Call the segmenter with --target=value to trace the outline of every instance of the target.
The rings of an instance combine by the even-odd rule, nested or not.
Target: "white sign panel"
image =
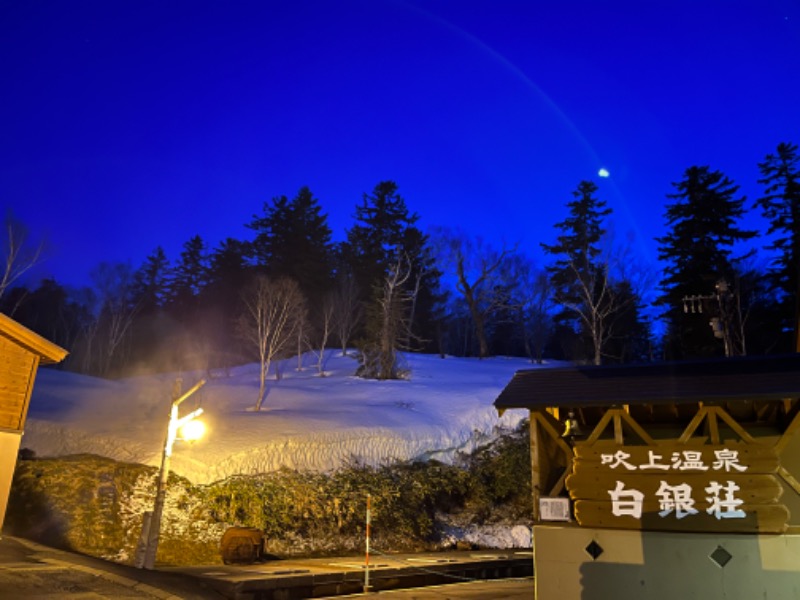
[[[558,497],[542,497],[539,499],[540,517],[541,521],[571,521],[569,499]]]

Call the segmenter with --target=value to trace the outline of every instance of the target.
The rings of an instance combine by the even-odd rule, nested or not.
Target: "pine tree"
[[[146,259],[144,264],[134,273],[134,296],[140,307],[141,314],[145,315],[153,313],[163,306],[168,292],[168,283],[170,271],[169,262],[162,247],[158,246]]]
[[[576,331],[580,330],[591,343],[594,364],[601,364],[603,347],[611,335],[610,320],[617,309],[613,286],[610,280],[609,261],[600,259],[601,250],[600,243],[605,231],[602,225],[603,220],[611,211],[604,202],[596,198],[597,185],[590,181],[581,181],[573,194],[574,200],[568,203],[569,217],[554,226],[563,232],[553,245],[541,244],[545,252],[557,256],[555,263],[548,268],[555,300],[563,309],[556,317],[562,323],[569,323]]]
[[[720,354],[724,348],[714,337],[709,326],[710,311],[714,310],[713,299],[705,308],[705,313],[684,312],[684,299],[690,296],[712,295],[718,282],[722,280],[733,282],[735,273],[734,261],[731,257],[733,247],[737,242],[751,238],[756,233],[738,228],[736,222],[743,214],[744,197],[737,198],[739,187],[719,171],[711,171],[708,166],[692,166],[685,171],[683,180],[673,184],[677,192],[667,196],[675,202],[667,206],[665,216],[669,232],[656,240],[659,244],[659,258],[667,263],[659,286],[663,292],[656,302],[666,308],[667,336],[664,347],[671,359]]]
[[[205,244],[200,235],[195,235],[185,243],[178,262],[173,271],[170,283],[169,306],[172,312],[182,320],[191,316],[197,306],[197,298],[207,282],[208,270],[208,260]]]
[[[313,302],[323,297],[332,287],[333,255],[332,232],[328,224],[326,215],[308,187],[302,187],[291,201],[285,196],[275,197],[271,203],[265,203],[263,216],[255,216],[247,226],[256,232],[252,247],[256,262],[271,278],[289,278],[297,282],[303,294]]]
[[[204,292],[216,299],[220,297],[227,301],[239,296],[251,273],[247,258],[248,250],[246,243],[233,238],[226,238],[213,250],[208,259],[207,282]]]
[[[364,330],[362,334],[362,346],[381,347],[381,332],[387,329],[381,321],[388,313],[397,317],[398,310],[385,306],[387,283],[398,283],[397,273],[402,272],[402,292],[392,287],[392,301],[402,302],[405,313],[402,319],[407,325],[395,341],[408,349],[414,340],[418,342],[429,333],[438,295],[438,281],[440,274],[435,268],[427,237],[415,225],[419,217],[409,211],[394,181],[383,181],[376,185],[371,194],[364,194],[362,203],[356,207],[355,224],[347,233],[347,240],[341,246],[342,257],[351,271],[365,307]]]
[[[169,299],[172,271],[167,257],[162,247],[158,246],[145,260],[143,264],[133,273],[133,296],[135,304],[140,307],[131,330],[131,364],[141,366],[155,361],[154,367],[168,368],[160,353],[162,346],[168,345],[175,332],[175,323],[166,314],[165,307]]]
[[[248,244],[233,238],[227,238],[218,245],[209,256],[208,281],[199,298],[202,314],[202,327],[213,350],[211,358],[212,366],[227,368],[233,365],[242,355],[241,341],[236,334],[236,323],[242,308],[242,294],[252,275],[252,269],[248,262]]]
[[[775,252],[768,275],[772,288],[779,294],[779,309],[782,329],[787,331],[794,330],[794,339],[793,350],[800,351],[800,157],[798,153],[798,146],[790,143],[780,143],[775,154],[768,154],[764,162],[758,164],[763,177],[758,182],[766,187],[764,195],[756,201],[755,206],[762,208],[764,217],[771,223],[767,234],[775,234],[774,242],[766,248]]]
[[[392,267],[397,263],[398,257],[406,251],[403,241],[405,229],[415,227],[418,216],[409,212],[404,200],[397,191],[397,186],[392,180],[378,183],[371,194],[364,193],[362,204],[357,206],[354,218],[356,222],[347,232],[347,240],[343,245],[344,254],[353,271],[359,289],[370,297],[376,285],[380,286]]]
[[[36,289],[30,290],[22,286],[11,287],[0,300],[0,310],[35,332],[64,348],[72,350],[83,327],[92,318],[86,307],[77,302],[69,290],[50,277],[41,281]]]
[[[613,333],[604,352],[612,361],[624,364],[629,363],[645,362],[651,359],[651,330],[647,319],[642,316],[642,301],[629,280],[623,279],[614,283],[614,293],[620,308],[614,316]]]
[[[599,245],[605,230],[602,226],[603,218],[611,213],[605,202],[596,198],[597,185],[590,181],[582,181],[573,193],[574,200],[568,203],[569,217],[554,226],[563,232],[554,245],[540,244],[545,252],[558,257],[553,265],[547,268],[554,291],[560,302],[580,303],[582,299],[579,278],[588,278],[595,268],[595,261],[602,251]],[[577,316],[565,309],[560,316],[561,321],[568,320],[577,321]]]

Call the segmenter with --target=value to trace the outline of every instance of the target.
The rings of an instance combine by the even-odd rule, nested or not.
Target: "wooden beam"
[[[776,405],[770,402],[765,402],[756,408],[756,417],[757,421],[762,421],[767,420],[767,413],[774,413]]]
[[[541,451],[538,420],[534,416],[533,411],[529,411],[529,435],[531,470],[531,484],[533,508],[533,520],[537,522],[540,518],[539,502],[542,475],[541,470],[540,452]]]
[[[800,482],[790,473],[782,466],[780,466],[777,471],[779,476],[800,496]]]
[[[624,413],[622,417],[625,423],[648,445],[654,446],[658,445],[652,437],[647,434],[645,430],[636,422],[630,414]]]
[[[562,450],[567,457],[571,460],[572,458],[572,448],[563,439],[561,435],[547,419],[543,414],[537,411],[532,413],[544,429]]]
[[[566,468],[562,474],[549,492],[549,496],[558,496],[564,491],[566,478],[570,475],[572,470],[571,468]]]
[[[601,418],[590,435],[587,439],[585,443],[588,444],[592,444],[596,442],[611,420],[612,416],[611,410],[607,410]]]
[[[800,412],[798,412],[791,421],[784,431],[781,437],[775,445],[776,452],[780,455],[784,451],[794,435],[800,427]]]
[[[679,531],[697,533],[785,533],[790,512],[784,505],[778,504],[749,505],[744,504],[737,507],[746,512],[748,517],[741,519],[717,519],[703,510],[684,519],[676,519],[673,514],[666,518],[661,518],[659,514],[660,508],[658,501],[644,504],[642,518],[636,518],[629,516],[613,516],[611,502],[606,501],[576,500],[574,504],[574,514],[579,525],[586,527],[639,530],[656,529],[664,531]]]
[[[717,413],[718,407],[709,407],[708,410],[706,422],[711,443],[716,445],[720,443],[720,437],[717,419]]]
[[[721,407],[714,407],[713,409],[715,418],[717,416],[721,419],[736,433],[737,433],[742,440],[748,443],[757,443],[755,439]]]
[[[559,433],[542,412],[531,412],[531,428],[534,421],[538,422],[544,430],[556,443],[563,453],[565,458],[565,469],[561,476],[554,486],[549,492],[551,496],[560,494],[563,490],[566,477],[571,474],[574,458],[573,449],[563,439]],[[538,514],[538,507],[534,515]],[[543,481],[540,479],[540,486]]]
[[[678,440],[680,443],[684,444],[688,442],[699,426],[701,424],[707,413],[707,408],[701,406]]]
[[[619,445],[624,445],[624,439],[622,426],[622,422],[620,414],[622,412],[618,409],[612,409],[608,411],[613,413],[614,435],[615,442]]]

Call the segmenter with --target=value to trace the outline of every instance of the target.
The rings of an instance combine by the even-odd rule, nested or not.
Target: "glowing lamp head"
[[[192,442],[201,438],[205,434],[206,426],[202,421],[196,419],[195,418],[181,427],[179,433],[181,439]]]

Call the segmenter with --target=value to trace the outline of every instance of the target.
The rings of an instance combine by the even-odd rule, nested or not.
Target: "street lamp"
[[[160,527],[166,491],[171,456],[174,442],[178,440],[194,441],[203,435],[205,428],[202,422],[196,420],[203,412],[203,408],[198,408],[183,417],[179,417],[179,405],[205,384],[207,380],[201,380],[186,393],[181,395],[180,390],[182,381],[179,377],[175,383],[168,427],[166,439],[162,454],[162,458],[153,510],[151,513],[145,513],[141,534],[136,554],[136,567],[150,569],[154,567],[160,533]]]

